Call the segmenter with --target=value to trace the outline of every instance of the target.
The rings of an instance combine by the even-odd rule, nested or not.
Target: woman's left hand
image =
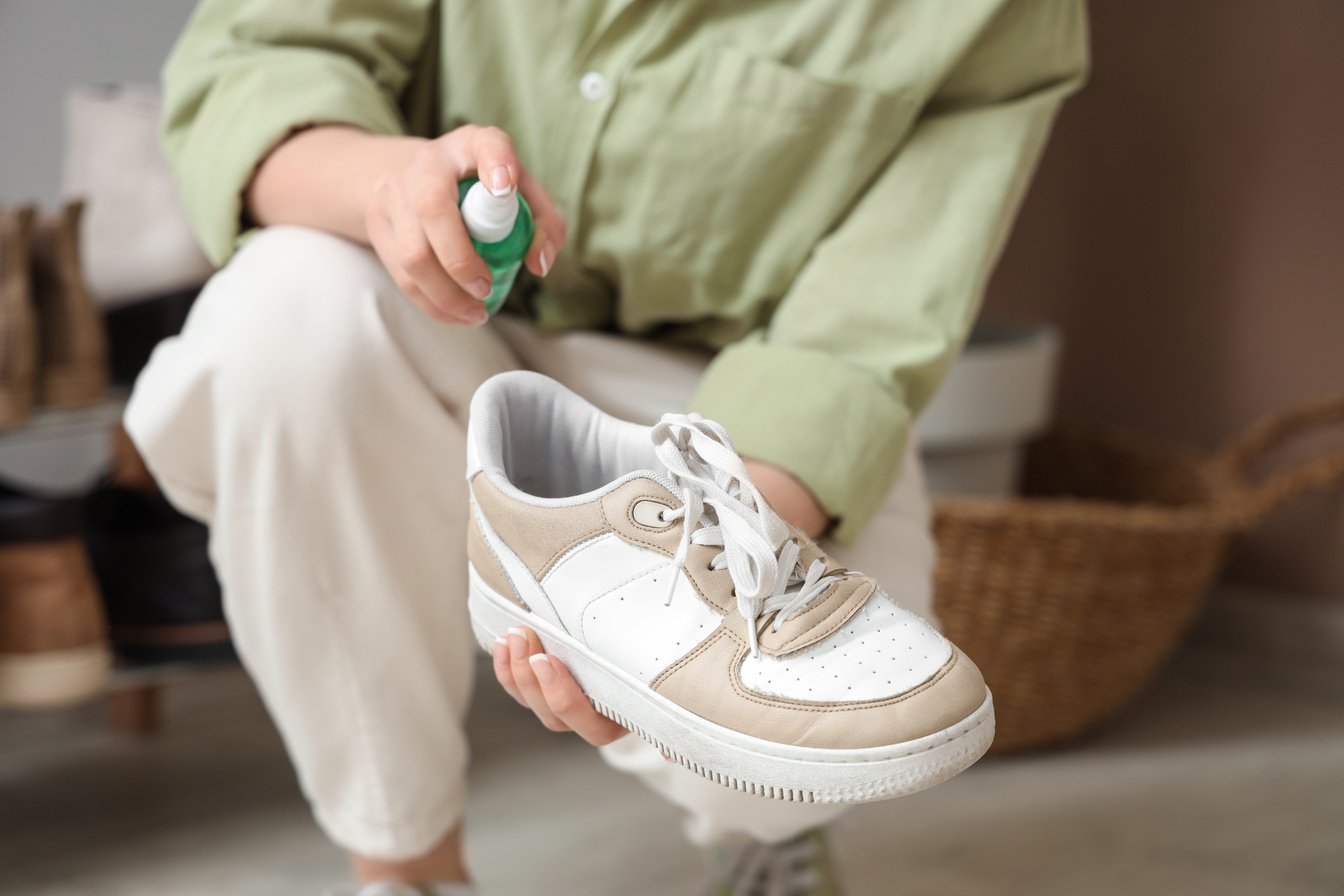
[[[549,730],[559,732],[572,731],[594,746],[606,745],[629,733],[625,728],[598,713],[563,663],[545,653],[536,634],[528,628],[511,628],[508,635],[497,639],[492,649],[493,667],[497,679],[507,692],[523,706],[532,710]]]

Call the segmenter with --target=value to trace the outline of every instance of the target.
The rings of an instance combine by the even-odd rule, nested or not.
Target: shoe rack
[[[109,472],[133,485],[134,473],[126,457],[133,454],[120,427],[127,393],[112,388],[104,401],[84,408],[70,410],[42,408],[35,411],[22,425],[0,429],[0,480],[19,490],[43,497],[81,497],[107,478]],[[180,661],[139,664],[120,658],[104,676],[100,690],[91,692],[84,699],[104,697],[108,723],[115,731],[140,739],[154,735],[161,728],[163,688],[168,682],[190,677],[204,668],[200,663]]]
[[[113,464],[113,441],[125,407],[125,395],[112,392],[101,403],[78,409],[39,409],[21,425],[0,429],[0,479],[26,492],[49,497],[81,496],[91,490]],[[107,716],[113,728],[126,734],[140,737],[152,735],[159,727],[162,684],[167,675],[180,674],[180,669],[150,668],[117,668],[106,679]]]

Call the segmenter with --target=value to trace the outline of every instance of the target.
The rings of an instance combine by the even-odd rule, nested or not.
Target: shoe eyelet
[[[670,527],[676,522],[676,518],[669,518],[670,508],[661,502],[645,499],[641,499],[634,502],[629,511],[630,518],[636,525],[652,529],[665,529]]]

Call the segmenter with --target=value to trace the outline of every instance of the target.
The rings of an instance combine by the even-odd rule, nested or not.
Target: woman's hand
[[[476,326],[488,318],[481,300],[491,291],[491,272],[473,248],[458,208],[459,182],[475,174],[494,193],[517,188],[532,209],[536,233],[524,263],[534,274],[545,277],[566,239],[566,224],[549,196],[517,159],[509,136],[497,128],[466,125],[435,139],[375,135],[344,126],[324,126],[302,131],[283,143],[264,160],[247,191],[247,211],[259,224],[295,224],[323,229],[370,245],[402,291],[431,317],[445,322]]]
[[[491,273],[473,247],[458,209],[459,181],[476,174],[491,192],[499,195],[518,188],[532,209],[536,231],[525,265],[537,276],[545,276],[566,238],[565,225],[550,198],[516,158],[510,137],[498,128],[466,125],[433,140],[422,142],[405,165],[388,173],[377,184],[365,210],[366,231],[372,246],[402,291],[432,317],[444,321],[472,325],[484,322],[487,316],[481,301],[491,290]]]
[[[511,628],[507,637],[497,638],[492,650],[493,666],[497,679],[507,692],[522,705],[532,710],[549,730],[558,732],[573,731],[593,746],[603,746],[616,740],[628,733],[626,729],[598,713],[567,669],[560,661],[543,653],[539,638],[529,629]]]

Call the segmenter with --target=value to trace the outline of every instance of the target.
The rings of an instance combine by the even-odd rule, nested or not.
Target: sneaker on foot
[[[458,883],[396,883],[377,882],[366,884],[328,890],[324,896],[474,896],[475,891],[468,884]]]
[[[735,849],[718,849],[710,859],[716,868],[703,892],[703,896],[841,896],[826,836],[819,830],[811,830],[782,843],[772,844],[753,842]]]
[[[783,522],[761,498],[723,428],[694,414],[667,414],[652,428],[614,419],[543,375],[515,371],[488,379],[473,397],[468,434],[469,524],[469,603],[474,631],[486,650],[513,625],[532,628],[548,652],[564,662],[599,710],[689,769],[740,791],[797,801],[860,802],[906,795],[944,781],[971,765],[987,750],[993,735],[993,706],[976,665],[925,621],[897,605],[871,577],[841,567],[804,535]]]

